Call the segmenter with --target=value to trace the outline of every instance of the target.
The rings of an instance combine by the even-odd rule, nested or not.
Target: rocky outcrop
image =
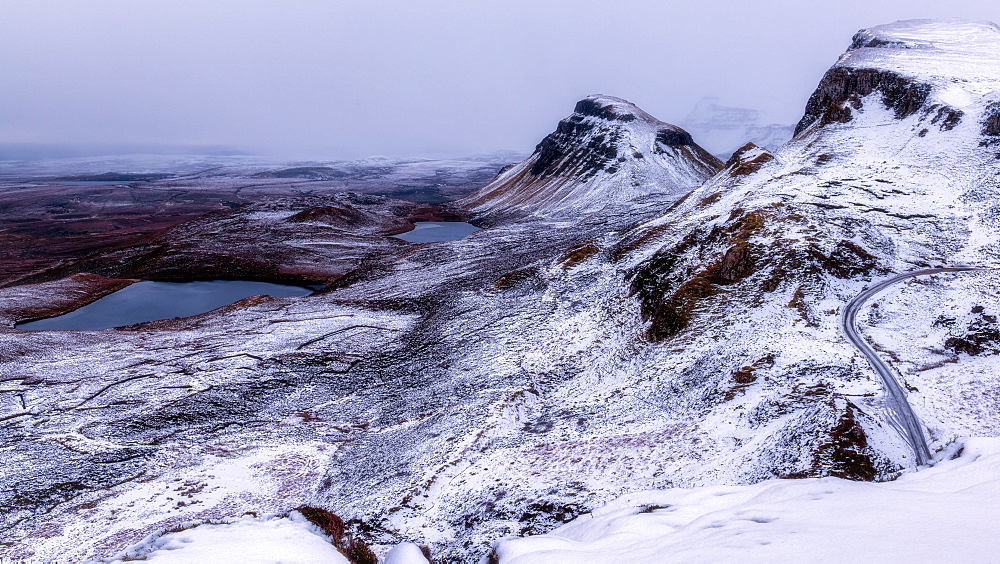
[[[899,121],[921,112],[921,118],[943,131],[952,131],[967,115],[964,109],[977,101],[997,83],[992,63],[999,54],[997,49],[1000,27],[990,22],[911,20],[861,30],[855,36],[849,49],[825,75],[807,103],[806,110],[795,131],[797,137],[814,125],[823,126],[851,121],[864,111],[864,105],[872,96]],[[990,118],[988,111],[983,123],[983,135],[988,136]],[[920,130],[921,137],[928,131]]]
[[[944,347],[956,353],[963,353],[974,356],[981,355],[994,355],[1000,353],[1000,326],[998,326],[996,316],[985,312],[984,306],[975,306],[969,315],[963,317],[962,322],[963,327],[957,327],[956,319],[939,317],[934,324],[949,327],[949,334],[944,343]]]
[[[768,151],[752,143],[747,143],[732,154],[730,158],[725,164],[725,168],[728,174],[735,177],[748,175],[757,171],[766,164],[774,160],[774,156]]]
[[[1000,142],[1000,102],[993,102],[987,108],[982,121],[981,133],[984,138],[983,144],[987,144],[991,145]]]
[[[855,112],[863,108],[863,99],[873,93],[879,94],[882,104],[888,109],[892,110],[896,119],[903,119],[912,115],[922,108],[926,102],[931,91],[931,86],[913,79],[905,77],[893,72],[880,69],[861,69],[834,67],[827,72],[807,103],[804,115],[796,126],[795,135],[798,135],[816,122],[821,126],[833,123],[847,123],[851,120]]]

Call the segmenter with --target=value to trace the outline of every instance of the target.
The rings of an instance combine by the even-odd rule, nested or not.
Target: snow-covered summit
[[[998,113],[997,102],[1000,98],[1000,27],[993,23],[957,20],[907,20],[861,30],[855,35],[849,48],[826,74],[807,104],[805,114],[796,129],[796,136],[815,124],[845,123],[852,120],[865,104],[864,98],[874,93],[879,94],[883,106],[892,111],[897,120],[916,114],[933,114],[934,122],[949,130],[963,120],[971,118],[984,123],[983,134],[997,136],[999,131],[986,131],[985,123],[995,120]]]
[[[676,128],[658,120],[632,103],[624,99],[608,95],[595,94],[587,97],[577,103],[574,109],[574,113],[586,116],[600,117],[609,120],[617,120],[625,122],[631,122],[637,120],[656,127],[665,125]]]
[[[961,77],[973,81],[987,79],[996,80],[1000,75],[1000,69],[994,64],[1000,53],[1000,26],[992,22],[959,20],[925,20],[904,20],[860,30],[854,37],[851,46],[838,62],[837,66],[860,68],[876,67],[922,77],[930,76]]]
[[[517,215],[536,213],[551,216],[565,212],[581,214],[640,198],[663,197],[670,199],[699,185],[721,167],[721,162],[696,144],[689,133],[677,126],[660,121],[626,100],[605,95],[592,95],[578,102],[572,115],[559,122],[557,129],[542,140],[528,159],[502,172],[487,186],[459,203],[480,216]]]

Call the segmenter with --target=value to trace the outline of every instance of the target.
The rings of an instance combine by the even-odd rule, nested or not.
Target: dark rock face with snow
[[[654,198],[663,201],[685,193],[716,172],[723,164],[696,144],[688,133],[676,126],[659,121],[627,101],[613,97],[594,95],[578,102],[572,115],[559,122],[556,131],[545,137],[527,160],[503,172],[488,185],[457,204],[472,210],[474,216],[489,222],[505,217],[521,218],[532,213],[548,217],[559,215],[578,216],[604,208],[634,205],[635,201]]]
[[[613,175],[618,169],[617,163],[625,162],[629,158],[645,158],[643,153],[634,150],[630,155],[619,155],[619,142],[630,133],[629,128],[615,122],[626,124],[642,119],[643,124],[659,126],[655,134],[654,151],[664,152],[664,147],[690,146],[695,154],[711,163],[711,159],[696,145],[688,133],[674,126],[663,123],[658,124],[647,114],[622,100],[599,96],[593,96],[577,103],[572,116],[559,122],[557,130],[545,138],[536,148],[537,158],[529,169],[532,175],[543,177],[553,175],[573,176],[584,179],[602,172]]]
[[[417,213],[408,204],[351,202],[349,196],[256,204],[175,227],[159,259],[109,253],[88,258],[87,271],[125,277],[170,268],[181,255],[195,268],[219,253],[329,276],[333,284],[311,298],[252,298],[200,316],[98,332],[18,332],[9,327],[18,317],[70,306],[89,292],[106,292],[129,281],[84,274],[1,288],[0,423],[4,424],[0,517],[14,558],[110,558],[148,535],[183,523],[314,506],[342,515],[351,530],[378,547],[406,540],[430,545],[437,562],[464,562],[483,556],[501,536],[540,532],[628,491],[714,483],[747,484],[773,477],[839,476],[863,480],[886,479],[912,464],[912,455],[881,407],[882,392],[865,362],[838,332],[840,308],[866,286],[886,274],[942,263],[997,264],[1000,254],[1000,166],[994,144],[1000,75],[1000,31],[992,24],[918,21],[867,29],[819,84],[796,138],[772,152],[749,143],[724,164],[705,155],[683,130],[656,120],[624,100],[589,97],[527,158],[457,205],[492,227],[457,241],[422,246],[382,240]],[[865,315],[868,337],[898,368],[936,449],[962,434],[997,435],[1000,425],[989,413],[1000,386],[992,344],[972,354],[966,345],[991,336],[986,315],[999,310],[1000,280],[990,273],[906,284],[883,294]],[[336,262],[352,248],[337,231],[357,222],[366,234],[355,262]],[[337,253],[306,248],[340,246]]]
[[[826,74],[820,84],[807,103],[805,115],[796,127],[796,135],[814,123],[825,125],[832,123],[845,123],[851,121],[854,111],[862,109],[864,97],[877,93],[882,104],[893,113],[896,119],[902,120],[918,111],[925,103],[931,91],[930,85],[889,71],[867,68],[835,67]],[[960,113],[952,113],[941,127],[953,127]]]

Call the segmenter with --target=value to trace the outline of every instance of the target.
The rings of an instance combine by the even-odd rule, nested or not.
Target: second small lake
[[[419,243],[438,242],[455,240],[463,238],[481,229],[466,222],[416,222],[414,230],[393,236],[410,242]]]
[[[250,281],[213,280],[189,282],[166,282],[144,281],[133,284],[71,312],[59,316],[16,324],[16,328],[24,330],[98,330],[150,321],[190,316],[204,313],[247,297],[258,295],[269,295],[275,297],[304,296],[312,293],[313,289],[297,286]]]

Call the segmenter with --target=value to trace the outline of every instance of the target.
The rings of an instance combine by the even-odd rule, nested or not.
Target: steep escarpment
[[[533,213],[545,216],[586,214],[604,208],[624,205],[633,200],[656,199],[667,202],[698,185],[720,168],[722,163],[697,145],[689,134],[679,127],[659,121],[625,100],[608,96],[594,95],[578,102],[572,115],[559,122],[557,129],[542,140],[528,159],[501,173],[488,185],[459,203],[481,218],[492,221],[499,217],[523,216]]]
[[[981,98],[990,96],[989,91],[972,87],[976,83],[991,83],[993,73],[991,67],[996,57],[996,39],[1000,32],[998,25],[988,22],[912,20],[858,31],[849,49],[825,75],[807,103],[804,115],[796,127],[795,134],[799,135],[814,124],[821,126],[837,123],[847,123],[863,112],[865,104],[877,104],[890,111],[896,120],[902,120],[919,112],[940,130],[951,130],[966,117],[966,106],[977,106],[980,112],[986,107]],[[984,120],[984,135],[989,126],[989,113]]]
[[[863,107],[863,99],[873,93],[877,93],[882,104],[893,112],[895,119],[903,119],[911,115],[924,106],[931,91],[930,85],[881,69],[836,67],[827,72],[816,91],[812,95],[807,103],[805,114],[796,127],[795,133],[798,134],[814,123],[825,125],[832,123],[845,123],[851,120],[853,113]],[[947,122],[952,124],[962,116],[959,110],[953,110]]]

